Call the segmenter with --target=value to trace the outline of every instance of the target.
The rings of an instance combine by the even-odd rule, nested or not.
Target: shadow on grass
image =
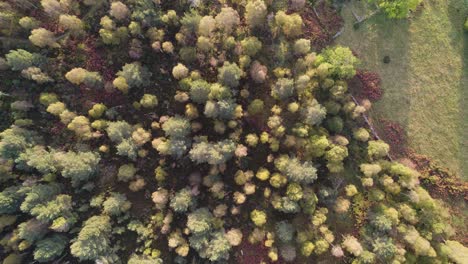
[[[460,92],[459,109],[460,107],[460,116],[459,120],[463,123],[459,125],[459,136],[460,152],[459,156],[460,164],[460,177],[467,182],[468,178],[468,32],[462,32],[461,38],[457,38],[457,31],[463,31],[463,25],[468,15],[468,2],[465,1],[465,5],[460,4],[460,0],[450,0],[449,5],[449,19],[452,24],[453,34],[454,37],[451,40],[451,45],[456,46],[460,44],[456,42],[462,41],[462,51],[460,55],[462,56],[462,73],[458,88]]]
[[[411,21],[407,20],[396,20],[387,18],[384,13],[379,13],[372,16],[360,24],[358,28],[353,27],[355,20],[352,10],[359,16],[364,16],[373,12],[372,7],[361,1],[353,1],[345,5],[341,13],[345,20],[345,30],[341,37],[337,40],[338,43],[350,47],[358,56],[362,62],[360,68],[379,74],[382,80],[382,88],[384,92],[383,96],[379,102],[376,102],[370,113],[372,121],[381,136],[385,139],[383,132],[383,125],[379,120],[391,117],[405,128],[408,128],[409,118],[409,110],[412,103],[409,86],[410,82],[409,69],[410,71],[409,40],[410,34],[409,29]],[[387,55],[390,59],[390,62],[385,64],[383,60]]]

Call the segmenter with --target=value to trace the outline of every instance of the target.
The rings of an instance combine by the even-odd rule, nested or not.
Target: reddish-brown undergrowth
[[[328,4],[324,2],[322,2],[315,7],[315,13],[312,8],[308,7],[305,10],[302,15],[302,18],[305,25],[304,29],[304,33],[305,37],[311,40],[313,47],[319,50],[329,45],[336,33],[338,33],[343,26],[344,21],[337,11],[337,10],[332,7]]]
[[[383,94],[383,90],[381,88],[381,79],[378,74],[373,72],[361,70],[357,70],[356,78],[360,81],[362,85],[359,94],[360,92],[359,97],[364,98],[366,98],[372,101],[377,101],[381,98]]]

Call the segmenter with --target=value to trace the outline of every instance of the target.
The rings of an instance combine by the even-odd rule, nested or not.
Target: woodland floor
[[[345,21],[344,33],[336,40],[337,44],[351,47],[362,61],[361,68],[376,72],[381,76],[384,93],[382,99],[374,104],[371,114],[374,124],[382,126],[388,121],[398,122],[405,131],[409,147],[417,153],[427,155],[442,167],[446,167],[466,181],[468,176],[468,34],[463,32],[463,23],[468,11],[468,0],[424,0],[423,4],[408,20],[390,20],[382,14],[375,15],[360,24],[359,28],[352,27],[356,21],[351,10],[357,15],[363,17],[372,13],[372,8],[365,8],[366,1],[348,1],[342,9],[342,15]],[[383,61],[384,56],[389,56],[391,61],[387,65]]]

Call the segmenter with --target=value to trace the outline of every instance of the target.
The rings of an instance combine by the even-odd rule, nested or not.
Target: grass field
[[[371,115],[375,119],[383,118],[399,122],[406,130],[410,147],[417,152],[428,156],[462,177],[468,180],[468,34],[463,32],[463,24],[468,12],[468,3],[463,0],[424,0],[422,7],[407,20],[391,20],[380,14],[373,16],[361,24],[357,30],[352,27],[356,20],[350,10],[361,16],[368,14],[373,10],[363,7],[364,3],[355,1],[347,3],[342,12],[345,22],[345,30],[336,42],[352,48],[362,59],[361,67],[380,73],[384,97],[374,105]],[[389,56],[392,61],[388,64],[383,64],[383,56]]]

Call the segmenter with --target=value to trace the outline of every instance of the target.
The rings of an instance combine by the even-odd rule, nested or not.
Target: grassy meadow
[[[359,28],[353,28],[355,20],[352,10],[361,17],[372,12],[372,8],[366,8],[364,2],[354,1],[348,2],[342,10],[342,14],[345,20],[345,31],[335,42],[351,47],[362,59],[361,68],[380,73],[384,95],[380,101],[374,104],[371,114],[374,120],[385,119],[399,122],[406,130],[409,146],[418,153],[426,155],[466,179],[468,178],[468,34],[463,31],[463,24],[468,13],[468,3],[463,0],[424,0],[422,6],[406,20],[390,20],[382,14],[377,14],[360,24]],[[383,63],[384,56],[389,56],[392,61],[387,64]]]

